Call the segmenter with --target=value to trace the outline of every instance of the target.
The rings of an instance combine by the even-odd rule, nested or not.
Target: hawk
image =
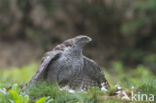
[[[44,80],[48,81],[52,83],[57,83],[61,85],[62,86],[68,85],[71,89],[81,89],[79,88],[86,90],[90,87],[95,86],[101,88],[101,89],[104,88],[108,89],[109,87],[109,85],[106,79],[104,74],[98,65],[94,61],[83,55],[83,47],[87,44],[93,40],[89,37],[84,35],[80,35],[73,38],[69,39],[65,41],[59,45],[56,46],[53,50],[46,53],[42,60],[42,62],[38,69],[36,73],[33,77],[28,84],[28,85],[33,84],[40,80]]]

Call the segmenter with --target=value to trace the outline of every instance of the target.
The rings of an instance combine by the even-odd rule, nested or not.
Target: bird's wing
[[[102,87],[109,88],[109,84],[106,79],[104,74],[100,68],[93,60],[88,58],[84,56],[84,62],[83,75],[87,75],[91,80],[96,81],[99,87],[102,88]]]
[[[49,64],[51,62],[57,59],[58,57],[59,59],[60,54],[66,49],[64,48],[71,47],[73,44],[73,39],[68,39],[70,40],[67,40],[62,43],[58,45],[51,51],[46,53],[44,57],[42,58],[41,63],[41,64],[38,70],[31,80],[29,81],[31,82],[27,83],[27,85],[31,84],[38,80],[39,79],[43,79],[46,74],[45,72],[48,71],[47,68],[47,67]]]
[[[74,39],[69,39],[60,44],[56,46],[53,50],[59,50],[64,51],[66,49],[64,48],[71,47],[72,47],[74,43]]]
[[[28,84],[32,84],[38,80],[41,79],[43,79],[45,75],[48,70],[47,69],[48,65],[59,58],[61,54],[61,51],[49,51],[51,52],[47,52],[43,58],[41,64],[38,69],[36,73],[33,77]]]

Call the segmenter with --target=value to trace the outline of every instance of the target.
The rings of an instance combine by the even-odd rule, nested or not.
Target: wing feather
[[[88,58],[84,56],[84,68],[83,69],[84,75],[88,75],[88,77],[97,82],[99,87],[102,88],[100,87],[105,86],[105,88],[109,88],[109,83],[107,81],[103,72],[100,68],[93,60]]]
[[[45,72],[48,72],[47,68],[48,66],[52,61],[57,59],[58,57],[59,59],[60,54],[66,49],[64,48],[71,47],[72,46],[74,41],[72,40],[74,39],[71,39],[67,40],[62,43],[58,45],[51,51],[46,53],[44,57],[43,58],[42,57],[41,64],[38,69],[36,73],[32,78],[26,85],[32,84],[36,81],[40,79],[43,79],[46,75],[47,73]]]
[[[49,68],[47,68],[50,63],[52,63],[52,61],[54,61],[58,59],[60,57],[61,53],[60,51],[49,51],[51,52],[47,52],[44,57],[43,56],[42,62],[38,69],[36,73],[32,78],[28,84],[28,85],[31,84],[35,83],[36,81],[44,78],[47,73],[45,72],[49,71],[47,69]]]

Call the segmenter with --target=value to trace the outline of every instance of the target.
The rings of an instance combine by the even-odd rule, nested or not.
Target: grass
[[[134,69],[128,69],[123,66],[121,62],[115,62],[112,64],[112,68],[107,71],[104,69],[105,74],[111,86],[110,90],[106,92],[99,90],[99,88],[92,88],[86,92],[82,92],[76,91],[76,93],[70,93],[66,91],[60,91],[60,87],[56,84],[52,84],[44,82],[40,82],[36,85],[23,89],[21,89],[21,85],[22,86],[31,79],[35,72],[37,67],[37,64],[33,63],[27,66],[21,68],[5,69],[1,69],[0,72],[0,103],[130,103],[128,102],[135,103],[139,103],[135,101],[120,100],[122,99],[114,94],[117,90],[115,86],[115,85],[119,85],[121,86],[123,91],[130,95],[131,91],[135,92],[134,93],[146,94],[148,95],[152,94],[156,97],[156,76],[151,73],[146,67],[142,65],[138,65],[138,67]],[[140,102],[141,103],[149,103],[149,102],[145,100]]]

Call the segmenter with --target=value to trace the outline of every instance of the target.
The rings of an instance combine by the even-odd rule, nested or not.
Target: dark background
[[[155,72],[156,64],[156,0],[0,0],[0,68],[20,67],[28,64],[34,61],[39,61],[43,55],[45,51],[50,50],[58,44],[69,38],[73,37],[77,35],[87,35],[93,38],[93,42],[85,47],[84,54],[95,60],[101,66],[109,67],[110,64],[114,61],[121,61],[126,66],[132,68],[138,65],[138,64],[142,64],[146,66],[151,70]]]

